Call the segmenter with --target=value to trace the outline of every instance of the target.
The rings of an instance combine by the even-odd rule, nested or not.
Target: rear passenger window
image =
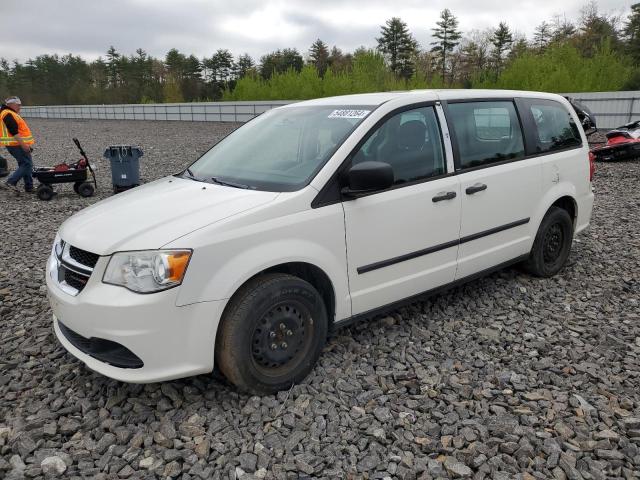
[[[489,102],[475,102],[453,103],[448,106],[452,128],[455,134],[458,149],[460,169],[471,168],[508,160],[515,160],[525,157],[523,136],[513,101],[491,101]]]
[[[446,173],[445,160],[439,126],[433,107],[424,107],[403,112],[393,116],[386,121],[371,135],[354,156],[353,164],[365,161],[375,161],[387,163],[392,167],[394,174],[394,183],[399,184],[418,180],[440,175]]]
[[[529,106],[536,128],[535,143],[535,148],[536,152],[541,153],[568,148],[582,146],[582,141],[578,128],[568,110],[559,103],[551,100],[528,100]]]

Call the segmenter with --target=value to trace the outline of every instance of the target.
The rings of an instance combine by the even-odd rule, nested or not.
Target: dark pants
[[[32,175],[33,165],[31,153],[26,152],[19,146],[8,146],[6,147],[9,152],[16,160],[18,164],[18,168],[9,177],[6,182],[12,185],[16,185],[20,179],[24,179],[24,186],[25,190],[29,190],[33,189],[33,182]]]

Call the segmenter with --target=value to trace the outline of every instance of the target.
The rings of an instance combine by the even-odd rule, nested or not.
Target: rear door
[[[378,124],[355,151],[350,161],[351,165],[364,161],[376,161],[389,163],[394,171],[395,183],[392,188],[356,199],[343,201],[345,218],[349,283],[354,315],[403,299],[453,281],[456,269],[461,198],[458,179],[451,171],[453,165],[447,166],[444,144],[434,104],[404,109],[389,116]]]
[[[530,222],[541,197],[541,162],[539,157],[526,158],[525,141],[516,103],[513,99],[482,100],[448,102],[446,109],[449,126],[452,136],[456,171],[461,184],[461,210],[460,241],[456,279],[464,278],[527,254],[531,247],[536,230]]]

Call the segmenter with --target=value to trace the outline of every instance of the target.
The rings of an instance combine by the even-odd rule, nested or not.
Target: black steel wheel
[[[79,187],[83,182],[75,182],[73,185],[73,189],[75,193],[79,195],[80,194],[78,189]]]
[[[94,193],[95,190],[93,184],[86,182],[80,184],[77,188],[77,193],[81,196],[87,198],[87,197],[91,197]]]
[[[252,358],[257,368],[267,375],[271,375],[286,367],[291,362],[296,362],[301,353],[307,350],[311,337],[312,330],[311,326],[312,319],[310,311],[304,304],[292,300],[275,304],[259,321],[254,330],[252,338]]]
[[[47,201],[51,200],[54,195],[54,191],[52,187],[48,185],[44,184],[40,184],[35,192],[40,200]]]
[[[526,269],[531,273],[537,276],[544,277],[549,277],[554,275],[560,271],[564,266],[569,256],[573,238],[573,222],[568,212],[558,207],[552,207],[547,213],[543,219],[538,231],[529,257],[525,264]]]
[[[293,384],[302,380],[312,369],[326,341],[328,328],[327,314],[323,299],[313,286],[300,278],[285,274],[265,274],[250,281],[236,293],[225,310],[216,340],[216,364],[228,380],[242,390],[256,394],[266,394],[289,388]]]

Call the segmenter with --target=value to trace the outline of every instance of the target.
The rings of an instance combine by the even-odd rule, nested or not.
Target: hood
[[[77,213],[64,222],[59,232],[63,240],[75,247],[101,255],[108,255],[118,251],[156,249],[195,230],[265,204],[275,199],[280,193],[248,190],[200,182],[174,177],[167,177],[160,180],[141,186],[99,202]]]

